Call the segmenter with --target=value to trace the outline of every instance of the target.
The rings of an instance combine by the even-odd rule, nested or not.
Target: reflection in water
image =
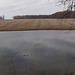
[[[0,75],[65,75],[66,73],[70,73],[72,75],[73,72],[75,75],[75,40],[74,42],[75,38],[75,31],[70,32],[72,33],[66,34],[65,35],[64,31],[31,31],[33,32],[27,31],[29,32],[1,32],[0,35]]]

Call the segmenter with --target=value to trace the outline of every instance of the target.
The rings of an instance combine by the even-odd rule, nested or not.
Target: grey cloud
[[[0,0],[0,14],[1,16],[4,15],[7,17],[5,18],[12,18],[12,16],[19,15],[28,15],[31,14],[29,15],[35,14],[33,15],[38,14],[51,14],[61,10],[63,9],[61,8],[60,7],[55,4],[57,4],[55,0],[48,0],[50,1],[46,0]]]

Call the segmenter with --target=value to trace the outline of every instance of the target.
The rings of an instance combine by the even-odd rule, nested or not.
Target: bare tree
[[[62,5],[67,6],[67,10],[70,11],[75,11],[75,0],[59,0],[59,1]]]
[[[5,17],[4,14],[2,19],[4,20]]]

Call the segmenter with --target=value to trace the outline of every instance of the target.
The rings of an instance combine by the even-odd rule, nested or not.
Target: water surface
[[[49,74],[53,75],[57,75],[56,74],[60,75],[64,75],[65,73],[69,73],[71,72],[75,74],[75,31],[24,31],[22,32],[0,32],[0,75],[51,75]]]

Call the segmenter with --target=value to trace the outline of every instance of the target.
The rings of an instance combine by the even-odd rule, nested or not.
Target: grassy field
[[[64,20],[58,19],[16,19],[14,20],[0,20],[0,31],[18,31],[31,30],[74,30],[75,28],[75,19],[62,19]]]

